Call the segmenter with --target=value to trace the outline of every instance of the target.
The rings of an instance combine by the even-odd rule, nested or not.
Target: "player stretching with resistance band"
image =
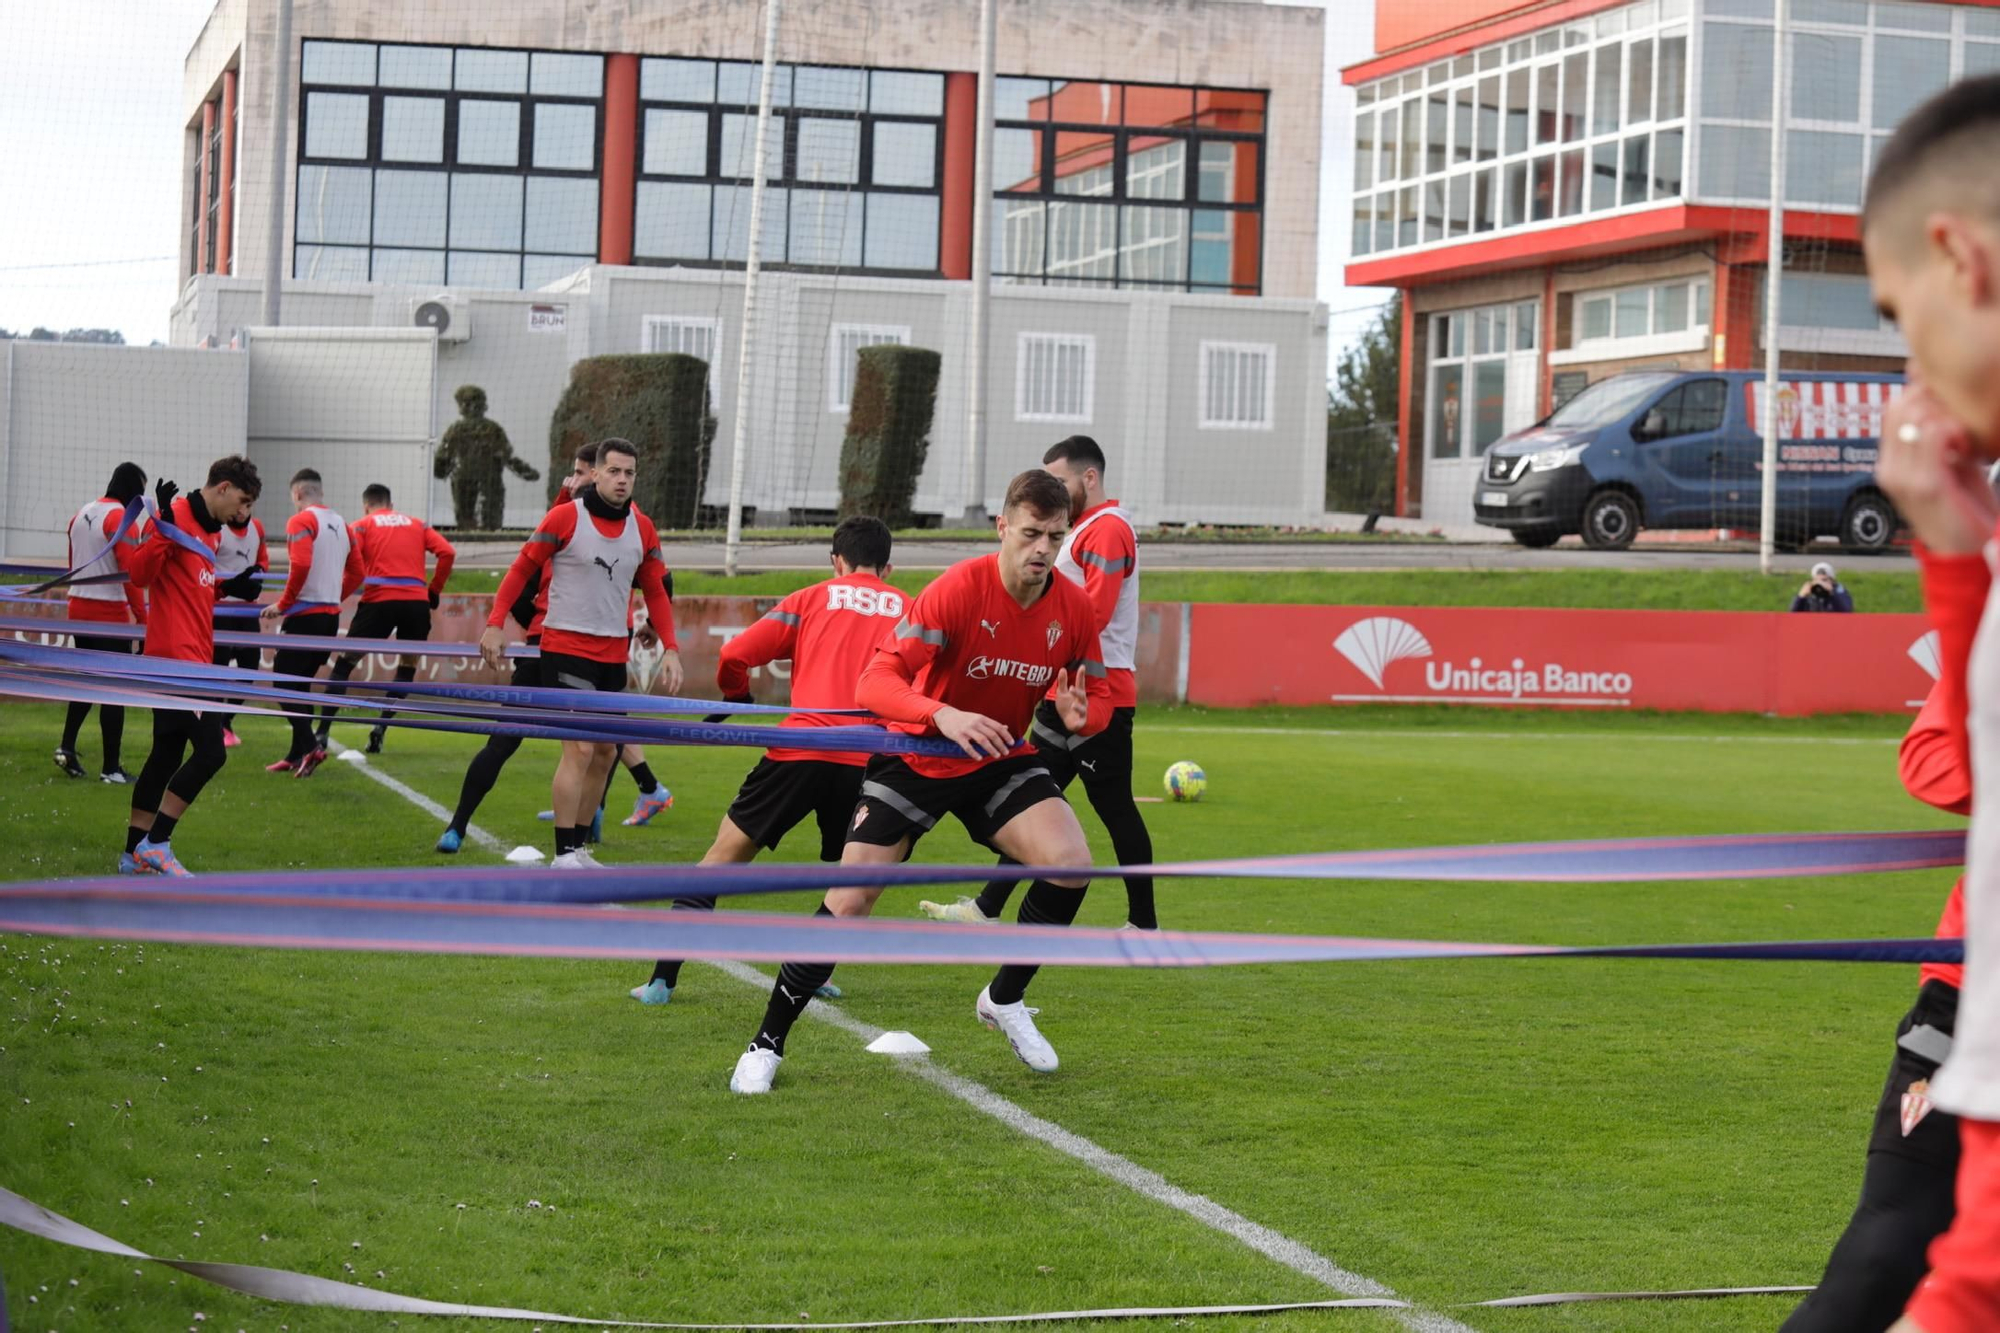
[[[789,595],[748,630],[723,645],[717,679],[725,702],[748,703],[750,670],[786,658],[792,662],[791,702],[798,708],[853,710],[858,679],[884,638],[885,628],[904,614],[903,593],[882,581],[890,571],[891,532],[878,518],[850,516],[835,529],[829,556],[835,577]],[[840,862],[850,819],[859,799],[867,754],[772,747],[744,779],[700,865],[748,863],[763,849],[775,850],[784,836],[808,816],[817,817],[822,861]],[[647,1005],[669,1002],[682,965],[680,960],[660,960],[648,982],[629,993]],[[788,714],[782,726],[804,728],[851,724],[852,718],[809,712]],[[676,910],[714,910],[713,896],[677,900]],[[816,989],[828,998],[839,998],[839,989],[825,982]]]
[[[663,646],[662,681],[670,694],[678,692],[683,681],[664,563],[653,524],[631,500],[636,477],[637,449],[628,441],[616,438],[599,441],[595,482],[570,504],[552,510],[529,538],[503,581],[479,644],[484,658],[496,670],[505,665],[503,623],[508,607],[548,569],[547,613],[543,623],[540,676],[543,688],[622,692],[632,631],[631,592],[636,586],[645,598],[649,621],[639,636]],[[618,745],[565,740],[552,791],[555,820],[556,868],[592,868],[598,864],[584,846],[584,836],[616,761]]]
[[[129,525],[123,524],[129,503],[144,494],[147,476],[137,463],[127,461],[117,465],[101,498],[83,506],[71,520],[68,531],[69,565],[81,579],[129,572],[130,559],[145,539],[144,511]],[[144,594],[128,578],[125,582],[71,583],[67,590],[66,614],[73,621],[146,626],[147,610]],[[126,710],[112,704],[99,708],[102,747],[101,780],[114,785],[131,781],[120,762]],[[61,741],[54,754],[54,763],[72,779],[86,776],[77,754],[78,737],[91,705],[83,701],[68,704]],[[77,635],[73,645],[79,649],[130,655],[136,646],[130,639]]]
[[[943,736],[959,745],[966,757],[876,756],[868,763],[842,855],[842,865],[891,865],[907,858],[917,840],[950,812],[975,840],[1025,865],[1085,866],[1090,854],[1077,818],[1037,754],[1012,752],[1050,684],[1066,730],[1088,736],[1105,727],[1109,698],[1092,608],[1080,587],[1052,573],[1055,554],[1069,526],[1070,497],[1062,482],[1039,468],[1012,479],[996,526],[1000,551],[956,564],[925,589],[871,659],[856,689],[856,701],[907,734]],[[780,969],[761,1027],[730,1078],[733,1092],[768,1093],[791,1028],[816,990],[832,976],[834,964],[789,962]],[[1058,1056],[1037,1028],[1023,998],[1036,966],[1005,965],[976,999],[976,1018],[1005,1034],[1017,1056],[1036,1071],[1055,1070]],[[1080,907],[1088,880],[1033,881],[1019,918],[1029,924],[1069,925]],[[827,892],[820,913],[844,917],[869,916],[881,889],[846,888]]]
[[[347,637],[366,640],[394,637],[403,642],[427,642],[431,627],[431,611],[436,609],[455,562],[455,548],[429,524],[394,510],[390,488],[378,483],[367,486],[362,493],[364,516],[349,526],[351,542],[341,588],[341,601],[361,589],[361,602],[349,626]],[[338,693],[338,686],[349,679],[361,662],[361,654],[349,653],[336,658],[330,676],[328,693]],[[393,710],[384,710],[367,738],[366,753],[379,754]],[[324,751],[337,707],[323,706],[316,748]],[[404,656],[395,669],[394,681],[405,684],[416,679],[416,657]],[[427,588],[424,575],[426,556],[434,557],[434,569]],[[392,691],[389,698],[405,697]]]
[[[223,526],[261,493],[261,481],[253,464],[238,455],[213,462],[204,487],[183,497],[170,479],[156,486],[158,509],[149,538],[130,559],[130,581],[151,593],[144,655],[207,665],[213,649],[214,555]],[[153,747],[135,783],[120,873],[148,873],[189,877],[170,845],[179,819],[227,760],[218,710],[189,711],[156,709],[153,715]]]

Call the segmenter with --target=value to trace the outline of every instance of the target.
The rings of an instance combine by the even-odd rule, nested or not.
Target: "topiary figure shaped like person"
[[[504,470],[510,470],[528,482],[540,480],[538,470],[514,454],[506,432],[498,423],[486,417],[487,397],[483,389],[472,384],[459,387],[454,396],[462,415],[445,432],[435,458],[434,473],[438,479],[451,479],[456,527],[468,530],[496,531],[502,527],[504,506]]]

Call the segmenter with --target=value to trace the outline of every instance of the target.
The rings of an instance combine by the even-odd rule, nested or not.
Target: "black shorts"
[[[427,641],[431,626],[430,608],[427,600],[400,599],[360,603],[349,625],[347,637],[361,639],[386,639],[391,637],[405,641]],[[358,660],[361,654],[342,654]]]
[[[1081,777],[1087,790],[1120,789],[1130,797],[1133,765],[1132,733],[1136,709],[1128,707],[1115,708],[1104,730],[1087,737],[1070,733],[1053,701],[1045,699],[1037,710],[1029,734],[1038,754],[1045,760],[1058,787],[1065,790],[1075,778]]]
[[[122,638],[103,637],[84,635],[78,635],[73,638],[74,647],[79,650],[129,655],[133,654],[138,648],[138,641]]]
[[[1025,754],[999,759],[961,776],[936,778],[916,774],[899,756],[875,755],[864,770],[861,795],[845,840],[886,847],[908,837],[911,847],[947,813],[954,815],[974,840],[998,852],[991,838],[1019,813],[1048,799],[1062,800],[1062,794],[1041,755]]]
[[[562,653],[553,653],[544,649],[540,655],[540,684],[546,688],[624,692],[627,680],[627,665],[624,661],[604,662]]]
[[[1868,1149],[1870,1153],[1888,1153],[1943,1168],[1947,1180],[1955,1172],[1960,1153],[1957,1117],[1933,1106],[1904,1133],[1905,1101],[1915,1083],[1925,1083],[1910,1103],[1909,1112],[1918,1111],[1930,1080],[1934,1078],[1954,1032],[1959,991],[1941,981],[1930,980],[1920,989],[1917,1001],[1898,1026],[1896,1051],[1878,1106]]]
[[[212,649],[212,664],[219,666],[234,666],[244,669],[256,670],[260,667],[263,649],[260,645],[244,646],[230,646],[217,642]],[[253,617],[217,614],[213,618],[212,625],[215,632],[256,632],[257,620]],[[236,605],[249,605],[246,603],[232,603]]]
[[[509,658],[512,670],[511,684],[518,687],[535,688],[541,686],[541,658],[537,656],[519,656]],[[538,647],[539,638],[528,639],[528,647]]]
[[[278,674],[313,677],[332,657],[331,651],[314,648],[287,648],[280,646],[274,654],[273,669]],[[339,615],[336,610],[292,615],[281,620],[280,643],[284,635],[336,636],[339,629]]]
[[[814,760],[777,761],[765,756],[747,775],[727,813],[730,822],[765,850],[776,850],[784,836],[809,815],[816,815],[821,840],[820,860],[839,862],[849,825],[861,793],[863,766]]]

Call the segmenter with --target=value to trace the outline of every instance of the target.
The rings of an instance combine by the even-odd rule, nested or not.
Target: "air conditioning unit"
[[[470,337],[469,308],[461,298],[447,292],[427,298],[413,299],[410,303],[411,326],[418,328],[434,329],[439,342],[464,342]]]

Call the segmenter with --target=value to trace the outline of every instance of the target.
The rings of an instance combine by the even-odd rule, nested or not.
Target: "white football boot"
[[[1058,1057],[1053,1048],[1037,1029],[1032,1016],[1040,1010],[1028,1008],[1024,1001],[1006,1005],[998,1004],[991,1000],[989,990],[983,989],[978,998],[975,1009],[977,1018],[987,1027],[1000,1031],[1007,1037],[1016,1055],[1022,1062],[1038,1072],[1051,1072],[1058,1068]]]

